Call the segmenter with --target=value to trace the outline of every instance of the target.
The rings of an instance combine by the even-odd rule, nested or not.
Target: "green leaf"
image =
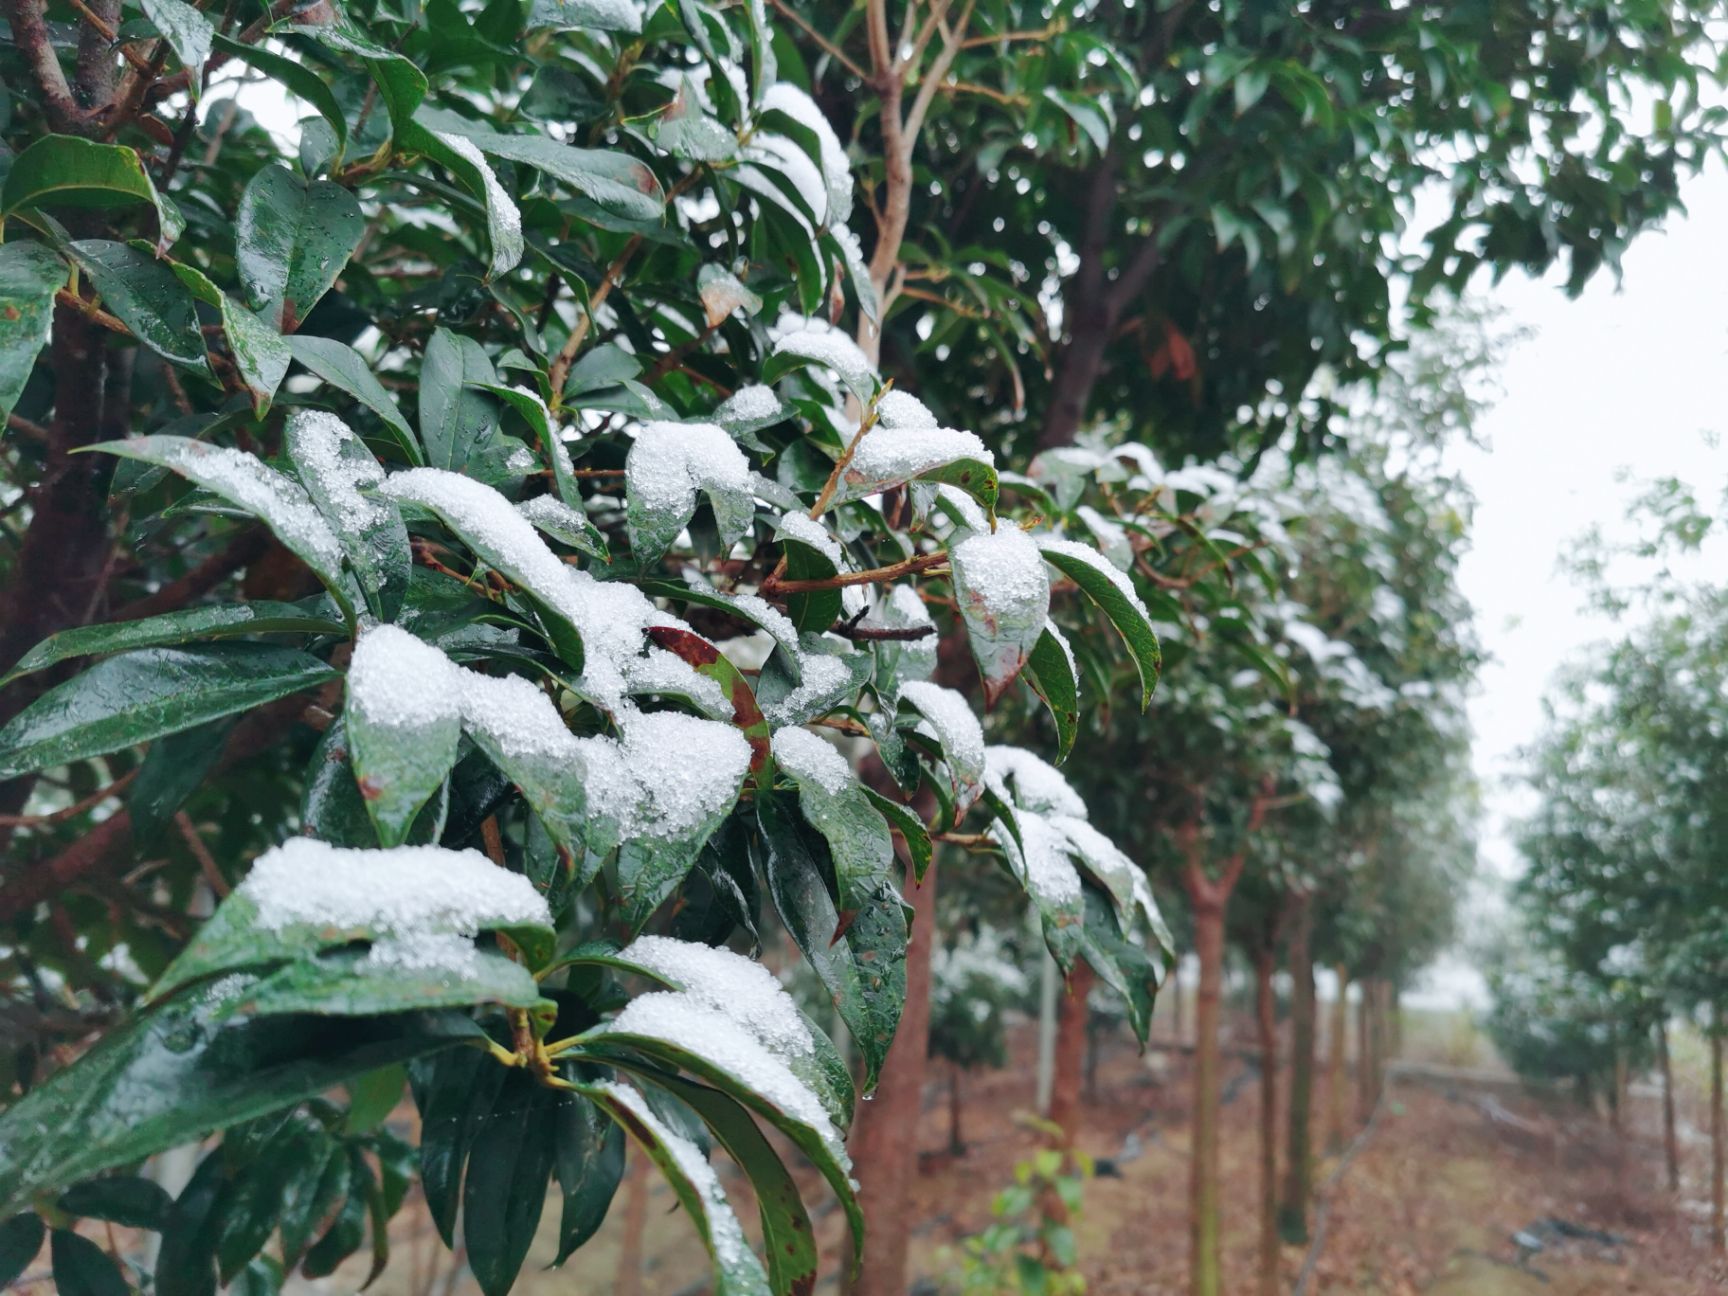
[[[166,467],[264,522],[283,544],[306,563],[338,600],[345,600],[340,544],[305,491],[296,481],[243,451],[209,445],[186,438],[166,435],[149,435],[102,443],[89,448]]]
[[[362,634],[350,669],[344,718],[356,780],[381,844],[394,847],[405,841],[419,811],[446,780],[456,761],[461,735],[461,707],[452,687],[443,683],[451,674],[441,653],[394,626],[379,626]]]
[[[1070,650],[1054,625],[1048,622],[1028,658],[1025,669],[1030,685],[1047,707],[1057,729],[1058,747],[1055,764],[1061,764],[1071,752],[1078,730],[1079,671]]]
[[[214,47],[229,57],[235,58],[275,79],[291,92],[311,105],[331,128],[338,142],[339,152],[346,149],[348,134],[346,116],[328,82],[310,66],[258,44],[248,44],[218,32],[214,38]]]
[[[892,800],[865,785],[864,790],[871,803],[899,834],[906,843],[913,867],[914,878],[921,882],[933,856],[933,848],[927,825],[911,808]]]
[[[990,533],[973,532],[952,546],[950,557],[957,603],[968,634],[969,645],[980,670],[987,703],[994,703],[1016,678],[1041,637],[1048,618],[1050,590],[1032,538],[1013,526],[1005,525]]]
[[[282,1196],[279,1215],[279,1233],[284,1264],[291,1269],[298,1265],[304,1253],[313,1240],[314,1229],[329,1219],[340,1202],[346,1198],[351,1172],[350,1162],[342,1145],[326,1134],[311,1141],[306,1162],[290,1180]],[[447,1050],[426,1061],[455,1056],[479,1057],[473,1050]]]
[[[94,239],[77,241],[68,246],[72,256],[94,284],[106,309],[122,321],[140,342],[174,364],[200,370],[206,369],[206,349],[194,300],[170,265],[126,243]]]
[[[788,614],[798,630],[820,634],[828,629],[840,618],[843,602],[841,590],[835,588],[798,592],[787,599]],[[785,577],[789,580],[828,580],[838,575],[838,568],[829,556],[810,544],[783,533],[777,537],[782,543],[782,552],[786,562]]]
[[[288,339],[292,358],[325,382],[354,397],[379,417],[388,429],[410,465],[419,466],[425,462],[418,441],[394,399],[377,379],[360,355],[350,346],[335,339],[296,334]]]
[[[488,1054],[463,1049],[422,1058],[409,1065],[410,1084],[421,1118],[420,1174],[429,1213],[446,1246],[453,1247],[463,1174],[471,1146],[482,1135],[496,1095],[508,1074]]]
[[[562,1200],[558,1248],[553,1267],[559,1266],[600,1229],[624,1173],[624,1135],[619,1125],[602,1117],[591,1101],[584,1098],[561,1105],[556,1111],[554,1168],[561,1188]]]
[[[49,249],[40,243],[24,241],[0,245],[0,426],[5,423],[31,375],[37,355],[50,339],[56,292],[67,283],[67,265]]]
[[[415,112],[423,101],[428,89],[428,82],[424,73],[408,59],[377,43],[346,22],[290,27],[291,31],[316,40],[333,49],[355,55],[365,63],[385,106],[394,132],[399,140],[410,126]]]
[[[730,1157],[748,1175],[758,1204],[771,1288],[777,1294],[815,1291],[818,1273],[818,1256],[811,1222],[796,1182],[783,1161],[741,1105],[718,1090],[669,1076],[656,1078],[654,1083],[671,1093],[700,1116]],[[861,1236],[855,1234],[854,1240],[861,1252]]]
[[[248,389],[256,418],[263,418],[293,358],[287,343],[276,330],[246,309],[239,301],[220,289],[196,267],[183,262],[168,262],[173,274],[201,301],[220,312],[224,333],[233,362],[243,384]]]
[[[191,96],[195,101],[201,93],[204,66],[211,55],[216,30],[205,16],[183,0],[140,0],[143,11],[172,49],[188,73],[188,83]]]
[[[254,1016],[309,1013],[342,1016],[369,1016],[389,1013],[489,1004],[528,1009],[541,1003],[538,987],[528,970],[497,952],[475,949],[470,959],[459,964],[442,960],[422,965],[407,949],[401,962],[379,962],[366,952],[340,951],[292,962],[266,976],[232,1002],[231,1011]]]
[[[203,783],[222,754],[233,725],[232,719],[225,719],[153,741],[126,796],[134,848],[142,852],[151,848],[174,815]]]
[[[56,1292],[61,1296],[130,1296],[130,1289],[113,1260],[94,1242],[66,1229],[57,1228],[52,1231],[50,1243]]]
[[[419,378],[419,424],[428,466],[460,471],[494,428],[496,413],[492,402],[473,387],[485,388],[496,384],[496,375],[484,351],[473,340],[437,327],[427,345]]]
[[[392,622],[400,611],[409,584],[412,557],[406,528],[398,504],[373,492],[384,481],[384,469],[366,446],[341,420],[320,411],[296,411],[287,422],[286,450],[299,478],[338,541],[375,617]]]
[[[833,1000],[864,1060],[863,1088],[872,1090],[900,1019],[905,993],[905,953],[908,934],[905,909],[890,895],[864,908],[836,941],[841,921],[824,876],[831,871],[825,841],[777,796],[759,797],[757,811],[760,828],[761,869],[784,926]]]
[[[507,1074],[479,1137],[471,1145],[463,1198],[463,1232],[469,1267],[485,1296],[505,1296],[515,1281],[532,1242],[548,1195],[547,1190],[555,1155],[557,1107],[572,1098],[548,1088],[520,1070]]]
[[[353,1076],[473,1038],[474,1024],[461,1014],[402,1014],[384,1018],[281,1017],[221,1020],[227,1005],[221,995],[187,995],[109,1031],[91,1050],[44,1081],[0,1115],[0,1162],[9,1168],[0,1190],[0,1211],[17,1210],[38,1193],[56,1190],[111,1168],[135,1163],[164,1149],[201,1138],[205,1133],[300,1103]],[[244,993],[245,983],[224,988]]]
[[[646,164],[621,152],[575,148],[539,134],[501,134],[475,129],[464,121],[439,118],[439,129],[452,129],[474,143],[483,153],[526,165],[560,181],[611,214],[627,220],[659,222],[663,217],[665,197],[655,173]]]
[[[348,1084],[350,1103],[344,1127],[349,1134],[368,1133],[380,1127],[400,1102],[406,1083],[406,1069],[400,1065],[392,1065],[367,1074]]]
[[[1040,539],[1039,547],[1046,561],[1070,579],[1102,609],[1129,649],[1142,683],[1142,711],[1148,707],[1162,667],[1161,649],[1146,608],[1134,589],[1129,577],[1113,566],[1097,550],[1075,542],[1045,537]]]
[[[450,172],[473,197],[482,203],[486,215],[488,243],[491,253],[488,275],[495,277],[506,273],[520,263],[524,252],[521,215],[514,200],[500,182],[477,144],[465,134],[458,134],[417,118],[398,136],[403,145],[430,158]]]
[[[0,777],[56,766],[104,754],[203,724],[320,685],[336,675],[326,663],[299,650],[252,644],[224,644],[193,648],[155,648],[138,650],[107,659],[37,699],[0,731]]]
[[[9,1287],[24,1271],[41,1248],[45,1229],[41,1218],[31,1210],[15,1215],[0,1224],[0,1288]]]
[[[894,857],[890,828],[849,768],[845,784],[837,792],[828,784],[827,762],[809,761],[802,750],[811,744],[828,745],[805,730],[783,730],[777,766],[797,784],[800,808],[805,820],[823,836],[829,848],[839,908],[838,925],[832,936],[839,936],[860,909],[880,903],[894,904],[891,869]],[[826,754],[843,765],[838,753],[828,749]]]
[[[578,1085],[578,1089],[621,1125],[662,1172],[713,1258],[715,1296],[770,1296],[771,1288],[759,1259],[743,1240],[742,1232],[711,1171],[699,1181],[687,1167],[690,1157],[699,1155],[694,1146],[662,1122],[635,1091],[618,1084]]]
[[[60,1196],[58,1207],[71,1215],[114,1222],[128,1227],[160,1231],[166,1226],[174,1201],[159,1184],[138,1175],[122,1175],[90,1180],[74,1186]]]
[[[352,192],[329,181],[304,181],[280,165],[261,167],[243,189],[238,205],[235,231],[237,268],[248,307],[261,312],[277,331],[292,334],[343,271],[363,235],[366,220]]]
[[[71,135],[48,135],[38,138],[15,157],[0,189],[0,216],[27,215],[37,208],[113,209],[141,203],[152,205],[157,210],[161,244],[171,244],[183,229],[183,221],[170,203],[158,193],[137,152],[130,147],[99,143]]]
[[[609,3],[605,0],[533,0],[527,23],[528,29],[589,30],[635,34],[641,30],[641,16],[634,6]]]
[[[345,635],[344,623],[288,603],[260,601],[186,609],[131,621],[76,627],[50,636],[27,651],[0,681],[0,687],[22,676],[74,658],[107,654],[137,648],[177,644],[205,638],[291,633],[317,635]]]

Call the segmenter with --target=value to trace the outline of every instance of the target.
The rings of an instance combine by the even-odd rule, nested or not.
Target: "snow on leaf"
[[[1036,542],[1015,526],[1003,526],[994,532],[970,534],[952,548],[950,555],[959,610],[967,627],[972,651],[982,673],[987,702],[995,702],[1019,673],[1043,631],[1049,613],[1050,586]]]
[[[396,626],[384,625],[367,630],[356,645],[347,679],[346,728],[355,773],[366,808],[385,847],[403,842],[420,808],[435,793],[455,762],[461,727],[461,700],[456,672],[445,654]]]
[[[842,756],[829,743],[804,729],[789,727],[775,730],[773,745],[778,765],[798,783],[800,807],[806,820],[827,840],[833,860],[842,928],[848,923],[848,914],[870,904],[892,902],[890,870],[894,858],[891,832]]]
[[[1131,652],[1142,684],[1142,710],[1149,704],[1162,667],[1161,649],[1147,609],[1129,577],[1089,546],[1054,537],[1039,537],[1038,546],[1046,561],[1074,581],[1106,614]]]
[[[903,683],[900,694],[902,701],[910,703],[924,718],[919,731],[930,733],[941,745],[956,799],[955,818],[960,818],[981,792],[986,762],[984,737],[980,723],[962,693],[923,680]]]
[[[843,222],[849,216],[853,202],[853,179],[844,146],[821,110],[806,92],[783,80],[770,86],[762,96],[761,111],[783,113],[802,130],[814,136],[817,143],[820,169],[825,188],[825,201],[820,216],[824,224]]]
[[[1015,807],[1035,813],[1085,819],[1088,815],[1085,803],[1060,772],[1036,755],[1021,748],[995,744],[986,750],[987,778]]]
[[[325,412],[302,410],[290,415],[286,430],[286,448],[300,478],[336,536],[375,613],[386,620],[395,617],[408,587],[411,559],[407,530],[395,504],[371,494],[385,479],[381,464],[342,420]]]
[[[861,498],[956,465],[971,465],[979,483],[989,479],[994,499],[994,457],[975,434],[948,428],[892,427],[878,425],[865,434],[843,474],[840,500]],[[966,482],[957,480],[953,483],[971,491]]]
[[[748,461],[728,434],[716,424],[655,422],[640,426],[626,462],[627,521],[633,549],[640,559],[654,559],[669,548],[695,513],[698,490],[706,494],[713,509],[722,547],[729,547],[747,531],[755,514]]]
[[[877,385],[877,372],[852,339],[820,320],[801,320],[796,317],[786,317],[780,323],[770,362],[764,374],[764,381],[771,382],[792,369],[808,363],[833,370],[852,394],[862,401],[870,399]]]

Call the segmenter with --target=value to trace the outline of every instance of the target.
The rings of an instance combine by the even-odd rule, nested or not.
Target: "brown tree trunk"
[[[1080,1125],[1080,1094],[1085,1062],[1088,1015],[1088,997],[1097,977],[1085,959],[1079,959],[1068,977],[1064,997],[1059,1001],[1053,1079],[1049,1119],[1063,1130],[1065,1139],[1071,1146],[1077,1142]]]
[[[1357,1113],[1358,1123],[1364,1123],[1370,1118],[1375,1099],[1374,1086],[1375,1065],[1373,1031],[1374,1009],[1374,982],[1372,978],[1364,978],[1358,983],[1359,994],[1357,1006]]]
[[[1190,1290],[1193,1296],[1217,1296],[1221,1289],[1219,1122],[1220,1116],[1221,1069],[1219,1023],[1223,973],[1225,898],[1191,896],[1199,980],[1196,998],[1190,1170],[1191,1257]]]
[[[1173,1026],[1175,1039],[1179,1043],[1186,1042],[1186,1028],[1184,994],[1184,988],[1180,972],[1181,963],[1179,958],[1171,969],[1170,983],[1174,1012]]]
[[[1656,1032],[1657,1053],[1662,1086],[1664,1145],[1668,1189],[1675,1193],[1679,1188],[1679,1164],[1676,1115],[1666,1019],[1658,1022]]]
[[[1349,978],[1346,965],[1339,963],[1334,965],[1336,990],[1332,1008],[1328,1047],[1328,1120],[1327,1151],[1330,1156],[1339,1153],[1345,1145],[1347,1114],[1345,1087],[1347,1080],[1347,1051],[1349,1026],[1348,1005]]]
[[[951,1061],[948,1086],[949,1150],[951,1155],[957,1158],[964,1155],[966,1151],[966,1145],[963,1138],[962,1126],[961,1079],[962,1070],[959,1064]]]
[[[1728,1184],[1725,1180],[1725,1172],[1728,1168],[1728,1150],[1725,1146],[1725,1138],[1728,1134],[1724,1127],[1724,1047],[1721,1010],[1719,1006],[1713,1009],[1711,1040],[1711,1153],[1712,1249],[1720,1254],[1725,1248],[1724,1228],[1725,1194]]]
[[[650,1157],[639,1147],[633,1145],[629,1148],[627,1171],[623,1186],[624,1210],[616,1272],[613,1287],[614,1296],[641,1296],[643,1271],[643,1241],[648,1209]]]
[[[906,1004],[873,1101],[859,1106],[849,1143],[860,1185],[859,1199],[870,1225],[862,1267],[846,1288],[854,1296],[905,1296],[912,1187],[917,1171],[917,1135],[927,1064],[932,956],[936,930],[937,864],[931,863],[920,886],[908,875],[904,891],[914,913],[906,965]]]
[[[1613,1054],[1613,1070],[1609,1103],[1611,1128],[1616,1135],[1623,1135],[1625,1131],[1625,1110],[1627,1091],[1627,1075],[1628,1071],[1625,1045],[1620,1034],[1620,1027],[1616,1024]]]
[[[1292,983],[1292,1048],[1285,1180],[1279,1214],[1279,1231],[1284,1242],[1306,1243],[1312,1167],[1312,1106],[1316,1045],[1316,1010],[1314,976],[1310,947],[1312,924],[1312,898],[1304,893],[1293,898],[1287,961]]]
[[[1276,1153],[1278,1122],[1277,1102],[1278,1080],[1277,1044],[1273,980],[1276,964],[1275,950],[1267,948],[1255,952],[1255,997],[1257,1032],[1260,1051],[1260,1220],[1258,1277],[1260,1296],[1278,1296],[1280,1255],[1277,1213],[1277,1160]]]

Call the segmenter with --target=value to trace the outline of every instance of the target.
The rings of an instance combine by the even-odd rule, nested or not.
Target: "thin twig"
[[[47,429],[15,413],[8,413],[6,427],[40,443],[45,444],[49,441],[50,435]]]
[[[74,804],[46,814],[36,815],[0,815],[0,827],[37,827],[53,825],[74,818],[122,791],[137,777],[138,770],[134,769],[107,786],[91,794]]]
[[[196,860],[203,876],[214,892],[221,898],[226,898],[231,892],[232,888],[224,877],[190,817],[185,811],[181,810],[175,813],[175,824]]]
[[[837,45],[825,37],[801,15],[795,7],[784,0],[772,0],[773,8],[787,18],[826,53],[837,61],[853,75],[862,81],[869,82],[870,75]]]
[[[832,577],[787,580],[772,574],[761,585],[763,597],[838,589],[850,586],[883,583],[907,575],[929,572],[946,564],[950,560],[946,551],[938,553],[919,555],[888,566],[860,571],[840,573]]]

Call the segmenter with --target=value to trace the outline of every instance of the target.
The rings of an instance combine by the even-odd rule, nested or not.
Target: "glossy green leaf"
[[[799,805],[804,819],[826,839],[835,880],[839,923],[833,935],[838,936],[861,909],[882,903],[894,904],[892,870],[894,855],[889,824],[877,809],[861,783],[847,770],[847,782],[837,791],[830,786],[824,765],[793,758],[790,741],[801,736],[810,744],[823,742],[802,731],[782,731],[786,740],[778,753],[778,768],[797,784]]]
[[[346,148],[348,132],[345,114],[328,82],[310,66],[259,44],[248,44],[218,32],[214,38],[214,48],[266,74],[313,107],[330,127],[336,138],[339,152]]]
[[[660,1170],[707,1247],[714,1262],[714,1296],[772,1296],[768,1278],[758,1258],[744,1241],[741,1229],[711,1172],[698,1178],[688,1169],[690,1156],[700,1155],[690,1143],[658,1119],[635,1091],[616,1084],[580,1086],[580,1091],[620,1124]]]
[[[0,1160],[9,1170],[0,1188],[0,1211],[16,1210],[39,1192],[55,1190],[114,1167],[131,1164],[164,1149],[198,1139],[210,1131],[296,1104],[367,1070],[443,1048],[472,1037],[474,1025],[461,1014],[403,1014],[379,1019],[302,1017],[224,1020],[227,992],[243,992],[249,982],[175,1000],[110,1031],[88,1053],[42,1082],[0,1116]]]
[[[758,1205],[771,1288],[776,1295],[814,1291],[818,1274],[818,1257],[812,1225],[797,1184],[771,1143],[766,1139],[746,1110],[737,1102],[716,1089],[668,1076],[655,1081],[698,1114],[730,1157],[749,1177]]]
[[[470,1050],[451,1050],[410,1063],[410,1084],[421,1117],[420,1176],[429,1214],[446,1246],[455,1246],[455,1226],[461,1200],[462,1182],[470,1149],[482,1133],[508,1072],[487,1054]]]
[[[16,241],[0,245],[0,426],[13,409],[32,372],[38,354],[49,340],[56,292],[67,283],[68,266],[45,245],[29,241]]]
[[[424,461],[418,441],[394,399],[377,379],[362,357],[351,347],[335,339],[296,334],[287,340],[293,358],[325,382],[352,396],[382,420],[410,465],[419,467]]]
[[[555,1156],[557,1108],[571,1098],[544,1086],[522,1071],[508,1073],[470,1151],[463,1196],[463,1236],[469,1267],[485,1296],[505,1296],[517,1277],[534,1237],[547,1197],[547,1190]]]
[[[337,23],[292,27],[292,31],[319,41],[330,48],[356,56],[363,62],[377,87],[395,133],[399,139],[410,124],[428,89],[428,81],[424,73],[408,59],[371,39],[350,23]]]
[[[41,696],[0,731],[0,776],[41,769],[104,754],[203,724],[317,686],[336,674],[325,662],[295,649],[237,643],[188,648],[149,648],[113,656]]]
[[[436,328],[427,344],[419,378],[418,415],[426,465],[460,471],[491,432],[497,416],[492,401],[478,389],[496,384],[496,375],[484,352],[473,340]]]
[[[184,0],[140,0],[143,11],[166,41],[189,74],[188,83],[192,98],[198,98],[202,88],[204,66],[211,56],[216,31],[207,17]]]
[[[236,264],[248,307],[261,313],[278,332],[292,333],[344,270],[364,231],[366,220],[352,192],[330,181],[306,181],[281,166],[271,165],[258,170],[242,191],[236,216]]]
[[[400,961],[380,961],[367,952],[338,951],[292,962],[267,975],[231,1003],[234,1012],[257,1016],[303,1013],[344,1016],[363,1016],[493,1003],[516,1008],[534,1008],[541,1000],[535,979],[522,966],[494,951],[475,949],[471,958],[459,963],[440,959],[423,964],[416,962],[411,950],[404,950]]]
[[[40,1216],[33,1211],[26,1211],[10,1217],[0,1224],[0,1287],[7,1287],[23,1273],[40,1250],[46,1231]]]
[[[906,843],[916,880],[921,882],[933,856],[933,847],[927,825],[910,807],[888,798],[865,785],[864,790],[871,803]]]
[[[173,363],[202,371],[206,366],[206,349],[193,296],[168,264],[126,243],[91,238],[70,244],[70,253],[95,286],[104,308],[125,324],[141,343]]]
[[[60,1196],[58,1207],[73,1216],[109,1221],[129,1227],[160,1231],[166,1224],[173,1205],[172,1199],[158,1183],[138,1176],[122,1174],[88,1181],[74,1186]]]
[[[1048,709],[1057,730],[1058,744],[1056,764],[1063,763],[1072,750],[1078,730],[1079,700],[1079,672],[1069,649],[1056,628],[1048,622],[1027,660],[1025,669],[1029,683]]]
[[[461,133],[486,154],[530,166],[559,181],[612,214],[635,221],[660,221],[664,206],[664,194],[653,170],[625,153],[572,147],[539,134],[502,134],[478,130],[464,124]]]
[[[408,587],[412,560],[407,531],[398,504],[375,493],[385,476],[383,468],[362,441],[342,421],[322,412],[298,411],[287,420],[286,450],[299,478],[339,544],[374,616],[384,621],[396,620]]]
[[[491,276],[503,275],[521,262],[524,252],[521,214],[513,197],[503,186],[477,144],[465,134],[458,134],[417,118],[398,136],[404,146],[433,159],[460,182],[484,208],[490,257],[488,271]]]
[[[180,436],[153,435],[97,444],[93,449],[166,467],[264,522],[286,547],[308,565],[338,599],[343,598],[342,547],[304,489],[291,478],[241,450],[212,446]]]
[[[560,1265],[600,1228],[623,1177],[625,1154],[623,1129],[603,1116],[589,1099],[581,1098],[563,1104],[556,1110],[554,1170],[560,1185],[562,1199],[558,1248],[554,1266]]]
[[[138,648],[177,644],[199,639],[272,634],[344,635],[345,625],[295,604],[263,601],[186,609],[131,621],[77,627],[54,634],[27,651],[0,681],[0,687],[19,677],[74,658],[107,654]]]
[[[831,872],[826,843],[783,798],[764,795],[757,801],[762,871],[784,926],[833,1000],[864,1060],[863,1089],[873,1089],[900,1018],[905,992],[905,953],[908,934],[906,915],[896,896],[889,895],[861,910],[845,928],[823,874]]]
[[[44,135],[35,140],[15,157],[0,189],[0,216],[27,214],[37,208],[115,209],[141,203],[153,206],[157,211],[162,244],[172,243],[184,226],[178,212],[159,194],[136,151],[126,146],[100,143],[71,135]]]
[[[129,1296],[130,1288],[111,1257],[94,1242],[66,1229],[57,1228],[52,1231],[50,1245],[56,1291],[61,1296]]]
[[[1093,548],[1074,542],[1045,538],[1040,540],[1040,549],[1046,561],[1070,579],[1103,610],[1126,644],[1135,663],[1142,684],[1142,710],[1149,705],[1162,665],[1161,648],[1144,604],[1137,595],[1128,576],[1118,570]]]

